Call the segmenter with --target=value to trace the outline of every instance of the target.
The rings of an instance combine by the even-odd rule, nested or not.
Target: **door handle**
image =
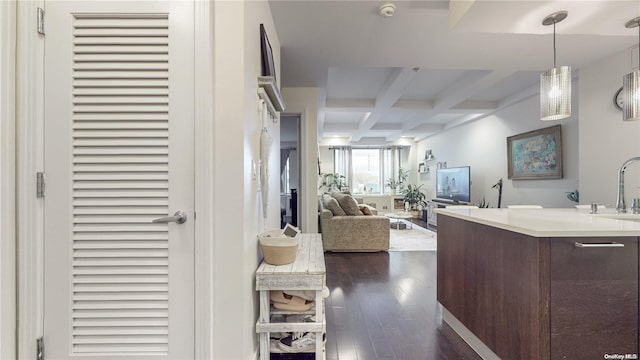
[[[175,222],[178,224],[182,224],[186,222],[187,220],[187,215],[185,212],[181,211],[177,211],[174,215],[174,216],[163,217],[155,219],[152,220],[153,223],[164,223]]]
[[[612,243],[586,243],[576,242],[574,243],[575,247],[584,248],[609,248],[620,247],[624,247],[624,244],[622,243],[610,242]]]

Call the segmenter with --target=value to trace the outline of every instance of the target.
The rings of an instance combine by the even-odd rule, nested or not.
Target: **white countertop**
[[[601,237],[640,236],[640,215],[626,214],[616,214],[614,209],[600,209],[597,214],[593,215],[587,210],[579,210],[574,208],[559,209],[455,209],[440,208],[435,210],[439,216],[449,216],[536,237]]]

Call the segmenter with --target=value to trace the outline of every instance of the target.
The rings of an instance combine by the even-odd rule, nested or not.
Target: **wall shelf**
[[[278,88],[274,77],[270,76],[258,76],[258,85],[263,88],[268,96],[270,101],[275,109],[280,112],[285,110],[285,104],[280,92],[279,88]]]

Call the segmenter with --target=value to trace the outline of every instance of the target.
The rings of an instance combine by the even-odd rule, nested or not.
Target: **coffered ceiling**
[[[553,66],[553,48],[552,27],[540,24],[545,16],[560,10],[570,11],[567,19],[557,25],[558,65],[571,65],[576,78],[581,66],[621,51],[627,51],[639,41],[637,31],[623,27],[626,21],[640,15],[640,0],[560,1],[484,1],[396,1],[394,17],[381,17],[377,10],[385,1],[345,1],[269,0],[281,47],[281,81],[283,87],[317,87],[321,89],[322,100],[318,122],[321,143],[379,144],[396,142],[402,139],[418,140],[443,130],[490,114],[506,106],[539,94],[539,73]]]

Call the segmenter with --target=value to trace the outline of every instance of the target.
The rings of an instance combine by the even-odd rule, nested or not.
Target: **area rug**
[[[404,221],[408,224],[406,230],[397,230],[392,228],[390,231],[390,247],[389,251],[437,251],[437,234],[432,231],[413,224],[412,229],[408,221]]]

